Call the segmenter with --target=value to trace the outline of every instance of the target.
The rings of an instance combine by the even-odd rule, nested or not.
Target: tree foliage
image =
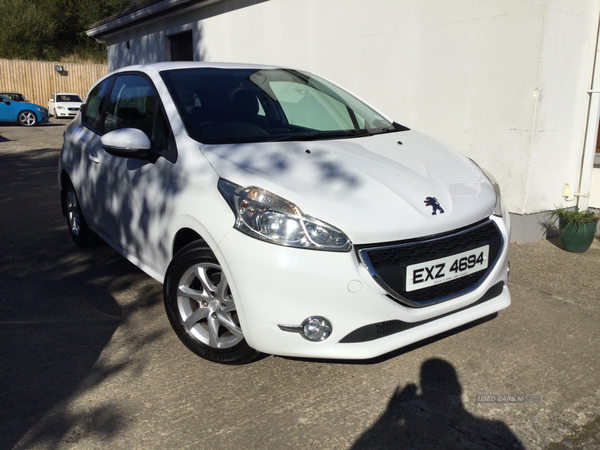
[[[87,36],[85,32],[91,25],[132,5],[136,0],[0,0],[0,16],[2,23],[0,34],[0,58],[76,62],[92,62],[101,63],[106,61],[106,46]]]

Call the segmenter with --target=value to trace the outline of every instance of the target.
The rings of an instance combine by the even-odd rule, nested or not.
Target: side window
[[[101,130],[102,112],[113,78],[109,78],[94,87],[88,96],[82,120],[89,127],[96,130]]]
[[[135,75],[124,75],[116,78],[109,100],[104,126],[105,133],[115,130],[125,128],[136,128],[142,130],[150,137],[152,136],[152,127],[157,96],[152,86],[148,80],[143,77]]]

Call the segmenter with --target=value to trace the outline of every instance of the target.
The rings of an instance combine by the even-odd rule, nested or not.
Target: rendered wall
[[[503,188],[505,202],[512,213],[531,214],[552,209],[556,205],[573,206],[562,198],[562,187],[567,182],[573,187],[578,185],[588,108],[588,93],[593,67],[600,6],[598,0],[516,0],[512,1],[448,0],[223,0],[218,3],[164,19],[108,37],[110,69],[133,63],[168,60],[166,36],[187,29],[193,29],[197,60],[247,62],[292,66],[309,70],[338,82],[403,124],[431,135],[453,146],[492,172]],[[130,40],[130,51],[125,48],[125,40]]]

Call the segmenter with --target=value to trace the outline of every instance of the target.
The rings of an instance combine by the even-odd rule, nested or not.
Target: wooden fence
[[[15,92],[23,94],[27,100],[33,103],[47,107],[51,94],[56,92],[75,93],[84,98],[92,84],[99,78],[108,73],[108,66],[97,64],[79,64],[39,61],[29,61],[0,59],[0,92]],[[63,70],[59,73],[54,66],[61,66]]]

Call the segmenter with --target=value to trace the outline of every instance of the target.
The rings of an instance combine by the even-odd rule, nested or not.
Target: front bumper
[[[418,308],[400,304],[389,297],[387,292],[378,284],[354,252],[338,253],[289,248],[261,242],[232,229],[219,244],[217,255],[227,276],[237,307],[245,337],[250,346],[262,352],[286,356],[347,359],[365,359],[375,357],[492,314],[510,305],[511,298],[506,283],[508,272],[508,230],[502,218],[492,217],[502,235],[503,245],[493,268],[486,277],[474,290],[440,303]],[[297,333],[283,331],[279,326],[298,326],[309,316],[320,316],[330,320],[333,329],[329,338],[319,342],[310,342]]]
[[[73,111],[55,110],[55,117],[75,117],[77,113],[77,111]]]

